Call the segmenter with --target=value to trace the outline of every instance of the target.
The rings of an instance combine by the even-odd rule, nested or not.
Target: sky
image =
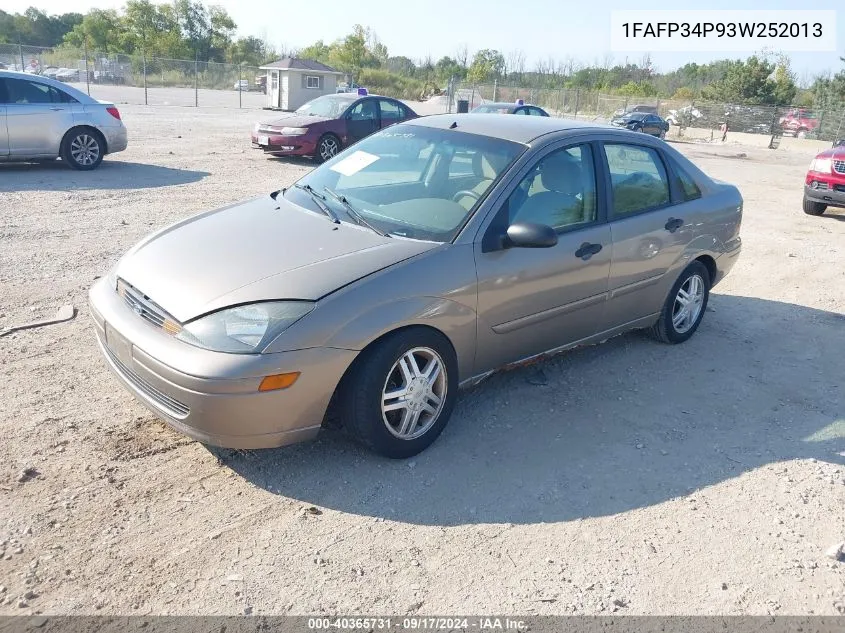
[[[466,45],[470,51],[486,48],[501,50],[506,56],[509,51],[523,50],[530,70],[538,60],[573,58],[583,63],[601,62],[611,53],[613,63],[625,63],[626,53],[610,51],[610,11],[636,8],[640,3],[629,0],[605,0],[597,3],[569,0],[423,0],[419,3],[375,0],[206,0],[207,4],[222,4],[238,25],[238,35],[265,37],[277,47],[283,44],[287,49],[304,47],[320,39],[329,42],[348,34],[355,23],[370,27],[387,47],[390,54],[417,59],[430,55],[435,61],[446,54],[452,56],[459,47]],[[844,68],[839,56],[845,56],[845,12],[842,0],[806,0],[799,2],[780,0],[709,0],[653,0],[641,6],[650,10],[705,9],[818,9],[837,10],[837,52],[815,53],[802,52],[790,53],[793,69],[801,80],[808,80],[817,73]],[[85,12],[92,8],[121,8],[126,0],[2,0],[2,9],[8,12],[22,12],[31,4],[49,13]],[[750,53],[674,53],[651,53],[652,63],[661,71],[671,70],[689,62],[705,63],[714,59],[747,57]],[[643,52],[626,55],[630,63],[641,61]]]

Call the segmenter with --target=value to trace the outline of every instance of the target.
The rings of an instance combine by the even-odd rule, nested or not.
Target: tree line
[[[845,100],[845,69],[816,76],[809,85],[799,87],[787,55],[752,56],[743,60],[724,59],[705,64],[689,63],[668,72],[657,72],[647,54],[635,62],[615,63],[609,55],[601,62],[582,64],[573,57],[539,60],[530,67],[522,50],[505,53],[495,49],[482,49],[471,53],[465,45],[435,61],[432,57],[420,59],[392,55],[371,29],[357,24],[347,36],[328,43],[321,40],[299,50],[277,50],[265,40],[255,37],[235,37],[237,25],[222,7],[195,0],[179,0],[159,5],[147,0],[128,0],[121,11],[94,9],[85,14],[49,15],[33,7],[21,14],[10,14],[0,10],[0,43],[21,43],[49,47],[82,47],[108,54],[143,54],[153,57],[235,63],[258,66],[286,55],[318,60],[346,73],[357,82],[396,96],[414,98],[443,88],[452,79],[477,84],[498,84],[539,89],[582,89],[635,98],[668,98],[727,102],[754,105],[797,105],[840,108]]]

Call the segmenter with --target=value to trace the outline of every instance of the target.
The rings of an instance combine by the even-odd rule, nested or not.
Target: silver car
[[[82,170],[91,170],[99,165],[106,154],[123,151],[127,146],[127,132],[117,108],[111,103],[99,101],[72,87],[47,77],[18,72],[0,70],[0,161],[24,161],[53,160],[59,157],[70,166]]]
[[[734,186],[713,181],[664,141],[629,131],[545,117],[492,117],[481,113],[425,117],[390,127],[357,143],[283,190],[184,220],[155,233],[132,248],[89,292],[99,345],[108,364],[127,389],[174,428],[203,442],[233,448],[274,447],[314,437],[325,423],[338,423],[364,444],[391,458],[409,457],[424,449],[440,434],[451,415],[459,387],[474,384],[498,369],[575,346],[598,342],[633,328],[645,328],[665,343],[681,343],[693,335],[704,316],[710,289],[731,270],[740,252],[741,195]]]

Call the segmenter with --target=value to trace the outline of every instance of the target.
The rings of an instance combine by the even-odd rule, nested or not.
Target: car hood
[[[262,121],[262,124],[283,127],[303,127],[328,120],[326,117],[314,116],[298,115],[294,113],[280,116],[270,119]]]
[[[179,321],[183,322],[228,306],[265,300],[299,299],[316,300],[362,277],[436,247],[436,243],[385,237],[357,225],[333,223],[318,211],[312,212],[285,201],[280,193],[277,201],[269,196],[194,216],[151,235],[131,249],[117,265],[116,274],[144,294]]]
[[[845,147],[836,147],[830,148],[816,155],[816,158],[829,158],[839,160],[845,160]]]

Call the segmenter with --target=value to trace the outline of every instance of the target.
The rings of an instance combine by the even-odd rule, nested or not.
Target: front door
[[[378,109],[378,105],[375,99],[371,98],[367,98],[362,100],[353,106],[346,115],[347,123],[347,138],[344,145],[350,145],[378,130],[380,125]]]
[[[478,373],[584,339],[598,332],[604,313],[611,256],[610,228],[603,221],[597,193],[593,147],[586,143],[553,149],[532,166],[514,189],[481,240],[475,244],[478,285],[478,342],[475,369]],[[521,222],[545,224],[554,228],[558,235],[557,245],[546,248],[521,248],[504,246],[500,239],[510,225]]]
[[[652,147],[607,142],[603,146],[603,155],[606,159],[611,182],[609,218],[613,242],[613,259],[611,267],[606,328],[616,327],[656,313],[660,310],[668,290],[666,276],[669,270],[675,267],[693,236],[701,209],[672,202],[667,167],[661,152]]]
[[[6,107],[4,104],[0,104],[0,158],[6,158],[9,154],[9,148],[6,115]],[[2,102],[2,94],[0,94],[0,102]],[[0,93],[2,93],[2,86],[0,86]]]
[[[66,131],[72,127],[74,122],[73,105],[66,94],[44,83],[25,79],[8,78],[4,80],[7,95],[6,102],[6,123],[10,156],[58,156],[59,146]]]

